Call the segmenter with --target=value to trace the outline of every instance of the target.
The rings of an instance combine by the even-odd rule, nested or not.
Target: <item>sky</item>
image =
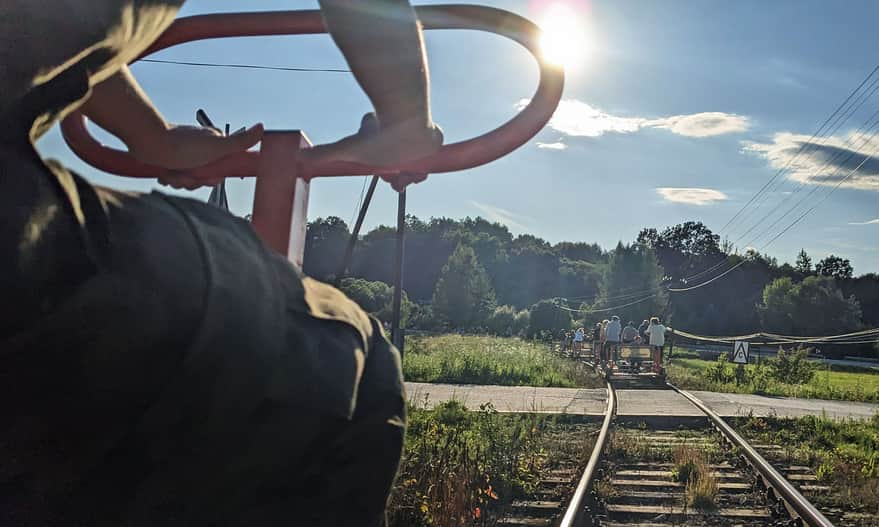
[[[879,148],[879,140],[858,131],[879,109],[879,97],[863,89],[863,104],[816,144],[795,156],[818,128],[877,65],[879,3],[868,0],[832,4],[816,0],[773,1],[485,0],[482,4],[514,11],[556,31],[569,59],[563,100],[548,126],[522,148],[490,164],[463,172],[433,175],[407,192],[407,212],[423,218],[479,216],[506,224],[513,233],[530,233],[551,241],[587,241],[611,248],[619,241],[632,242],[643,227],[663,227],[690,220],[701,221],[742,250],[750,246],[790,263],[802,247],[817,261],[831,253],[851,259],[856,275],[879,270],[879,162],[868,156]],[[328,142],[352,133],[371,106],[350,74],[251,70],[138,63],[131,70],[168,121],[193,124],[196,109],[204,108],[216,123],[231,123],[233,129],[260,121],[270,129],[301,129],[316,143]],[[432,110],[449,143],[486,132],[513,116],[536,88],[537,68],[529,54],[510,40],[465,30],[425,33],[432,83]],[[152,56],[158,59],[320,68],[346,68],[344,59],[326,35],[231,39],[185,44]],[[314,179],[311,188],[309,218],[339,216],[351,225],[364,183],[363,176]],[[96,184],[129,190],[178,192],[204,201],[210,190],[170,191],[154,182],[108,176],[82,163],[66,148],[56,127],[37,144],[42,154],[59,159]],[[281,0],[189,0],[180,16],[221,11],[317,8],[317,2]],[[367,215],[366,228],[396,222],[396,194],[382,182]],[[251,212],[254,181],[236,179],[226,183],[232,212],[241,215]],[[766,194],[745,205],[777,173]],[[772,239],[801,215],[802,220],[777,239]],[[98,131],[97,136],[116,147],[120,143]]]

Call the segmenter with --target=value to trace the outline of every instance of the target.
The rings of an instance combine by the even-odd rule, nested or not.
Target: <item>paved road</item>
[[[470,409],[478,409],[482,404],[491,403],[499,412],[520,412],[565,413],[575,415],[603,415],[606,407],[606,389],[545,388],[525,387],[436,384],[406,382],[406,388],[409,399],[417,405],[431,407],[441,402],[452,400],[460,401]]]
[[[807,415],[824,415],[836,419],[850,417],[861,419],[867,419],[871,418],[879,413],[879,405],[867,403],[783,397],[692,391],[691,393],[701,400],[714,411],[723,416],[741,416],[746,415],[750,412],[758,416],[774,415],[788,417],[799,417]]]
[[[458,400],[471,409],[478,409],[482,404],[491,403],[499,412],[520,412],[565,413],[575,415],[602,415],[606,405],[605,389],[544,388],[439,384],[419,383],[406,383],[408,398],[417,405],[431,407],[446,400]],[[845,418],[868,419],[879,413],[879,405],[864,403],[721,393],[694,391],[695,395],[721,416],[730,417],[747,415],[752,412],[757,416],[776,415],[782,417],[798,417],[806,415],[825,415],[832,418]],[[658,389],[617,390],[618,402],[618,416],[683,416],[692,417],[702,415],[698,409],[674,391]]]

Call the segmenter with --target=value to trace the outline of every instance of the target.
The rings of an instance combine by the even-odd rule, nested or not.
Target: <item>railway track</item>
[[[806,467],[786,466],[778,470],[718,416],[692,395],[648,375],[614,373],[607,378],[608,406],[600,429],[595,433],[594,447],[573,491],[566,497],[554,496],[551,507],[545,506],[543,514],[512,515],[501,520],[500,525],[579,527],[588,526],[624,527],[629,526],[663,527],[677,525],[734,526],[790,526],[828,527],[833,525],[804,495],[814,496],[824,491]],[[675,390],[706,415],[705,425],[669,426],[649,427],[645,423],[619,422],[615,419],[617,388],[636,390],[641,388]],[[569,469],[565,481],[568,489],[572,488]]]
[[[497,526],[533,526],[538,527],[556,525],[564,512],[593,450],[600,425],[592,422],[574,422],[555,426],[553,431],[544,440],[543,448],[547,453],[545,462],[535,489],[530,496],[514,501],[509,509],[497,522]]]

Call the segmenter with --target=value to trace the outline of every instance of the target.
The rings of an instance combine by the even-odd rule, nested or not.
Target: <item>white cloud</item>
[[[879,224],[879,218],[871,220],[870,220],[863,222],[850,222],[847,224],[852,225],[864,225]]]
[[[871,156],[879,149],[879,136],[865,136],[853,133],[842,137],[834,136],[818,139],[810,144],[811,136],[786,132],[774,134],[771,142],[763,143],[748,141],[742,142],[743,151],[764,158],[773,170],[786,170],[785,177],[798,183],[834,186],[842,181],[840,186],[854,189],[879,191],[879,162]]]
[[[740,133],[746,131],[749,127],[749,119],[743,116],[718,112],[704,112],[690,115],[680,115],[649,121],[646,125],[668,130],[679,135],[701,138],[732,133]]]
[[[748,129],[750,123],[747,117],[719,112],[708,112],[686,115],[678,115],[653,119],[642,117],[624,117],[612,115],[586,103],[575,99],[567,99],[560,102],[548,125],[552,129],[570,136],[583,137],[598,137],[606,133],[632,133],[649,128],[661,128],[682,136],[701,138],[725,134],[742,132]],[[521,109],[528,103],[529,99],[522,99],[517,104],[517,108]]]
[[[529,218],[515,214],[502,208],[487,204],[482,203],[475,201],[471,201],[472,205],[481,211],[485,218],[491,221],[503,224],[509,227],[524,231],[530,230],[525,226],[518,220],[528,220]]]
[[[584,102],[576,100],[562,100],[548,124],[551,128],[566,135],[584,137],[597,137],[609,132],[624,133],[630,133],[639,130],[645,120],[638,118],[627,118],[614,116],[604,112]]]
[[[548,143],[538,142],[537,147],[541,149],[559,150],[563,150],[567,149],[567,144],[560,142]]]
[[[722,192],[713,189],[701,188],[684,188],[662,187],[655,189],[665,200],[676,203],[680,203],[699,206],[708,205],[714,202],[728,199],[728,196]]]

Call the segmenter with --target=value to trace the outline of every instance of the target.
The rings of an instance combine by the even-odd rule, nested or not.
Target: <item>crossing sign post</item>
[[[747,364],[749,361],[749,342],[745,341],[735,341],[733,348],[733,358],[732,362],[738,364]]]

